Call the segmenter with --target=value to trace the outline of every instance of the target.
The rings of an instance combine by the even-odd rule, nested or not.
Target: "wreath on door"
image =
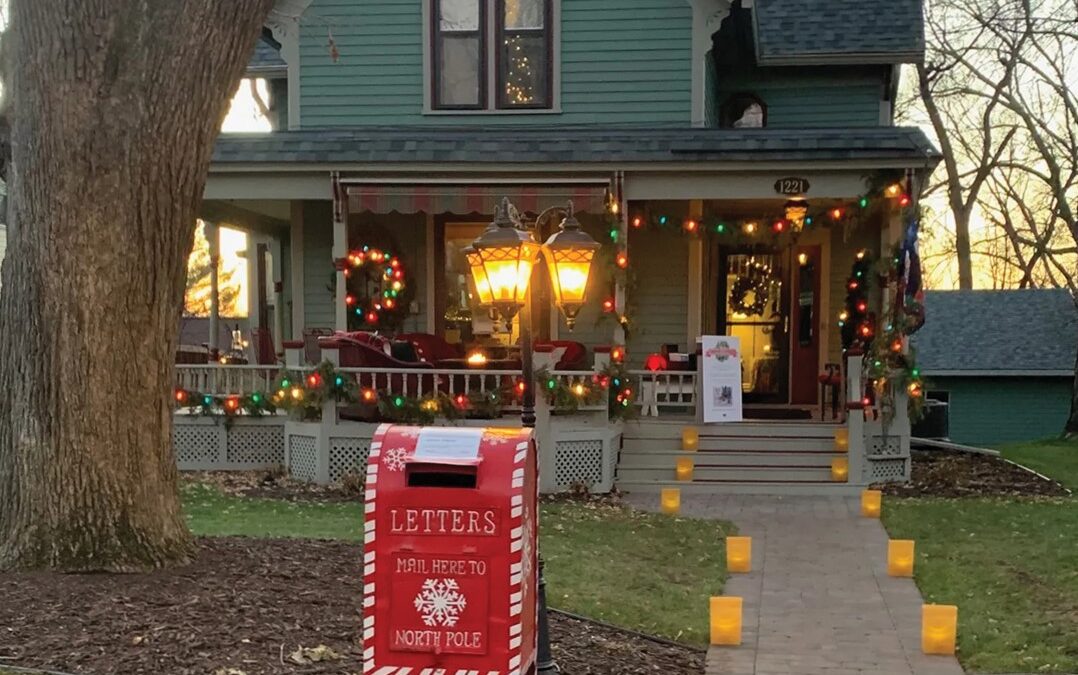
[[[730,307],[734,312],[748,316],[763,315],[770,298],[771,279],[766,276],[760,275],[745,275],[737,278],[731,288]]]

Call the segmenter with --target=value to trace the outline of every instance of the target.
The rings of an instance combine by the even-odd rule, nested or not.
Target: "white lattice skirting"
[[[210,417],[175,415],[173,422],[173,441],[178,467],[182,470],[248,470],[268,468],[284,464],[284,434],[285,418],[275,416],[226,419],[218,416]]]

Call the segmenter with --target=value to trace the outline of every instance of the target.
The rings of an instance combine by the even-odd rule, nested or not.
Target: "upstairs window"
[[[480,110],[549,109],[554,108],[554,77],[553,0],[431,0],[431,108],[435,110]]]
[[[766,105],[760,98],[752,94],[737,94],[728,98],[722,105],[720,113],[720,127],[733,129],[744,128],[764,128],[766,124]]]

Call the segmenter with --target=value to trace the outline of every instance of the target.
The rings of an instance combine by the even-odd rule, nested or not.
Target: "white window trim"
[[[515,115],[540,115],[561,114],[561,0],[551,0],[552,31],[551,38],[552,77],[551,90],[551,108],[504,109],[496,107],[498,98],[495,55],[497,30],[495,23],[495,0],[479,0],[487,4],[487,10],[486,43],[491,46],[483,56],[487,59],[486,68],[487,107],[482,109],[442,110],[433,108],[432,91],[433,56],[431,52],[431,35],[433,16],[433,0],[422,0],[423,89],[423,114],[434,116]]]

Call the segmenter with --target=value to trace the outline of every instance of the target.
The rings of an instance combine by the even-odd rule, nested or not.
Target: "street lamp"
[[[509,215],[510,205],[508,198],[504,198],[496,208],[494,222],[464,251],[475,285],[480,306],[494,308],[507,324],[520,311],[520,330],[522,373],[524,383],[521,418],[523,428],[535,428],[534,368],[531,329],[530,303],[524,301],[533,269],[541,251],[548,266],[556,304],[563,313],[571,329],[584,302],[593,259],[600,245],[582,230],[570,202],[559,230],[540,247],[529,231],[518,229]],[[551,655],[542,559],[540,555],[538,568],[539,637],[537,669],[539,673],[556,673],[558,669]]]

